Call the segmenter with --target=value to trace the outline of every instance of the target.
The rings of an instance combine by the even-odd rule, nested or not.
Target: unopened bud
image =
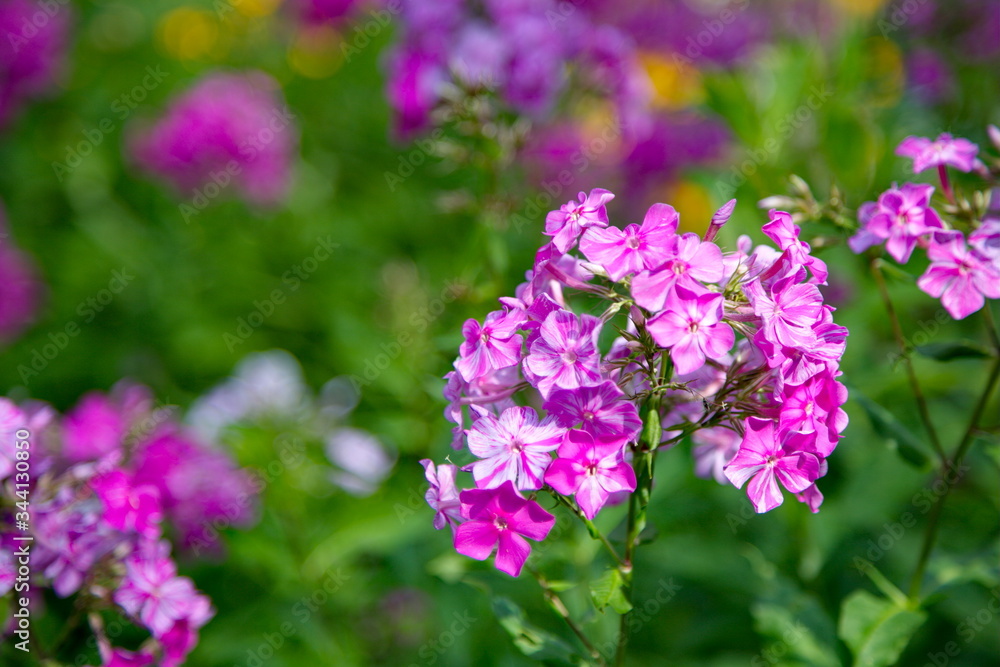
[[[758,201],[757,206],[762,209],[794,210],[801,207],[801,202],[793,198],[782,195],[774,195],[765,198]]]
[[[713,216],[709,227],[705,234],[704,241],[708,242],[713,241],[718,232],[729,220],[734,210],[737,199],[732,199],[717,210]]]
[[[987,128],[987,133],[989,138],[995,147],[1000,151],[1000,128],[990,123]]]

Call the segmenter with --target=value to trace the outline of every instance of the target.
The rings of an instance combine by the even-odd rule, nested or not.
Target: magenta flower
[[[515,365],[520,361],[522,336],[516,333],[521,324],[519,319],[501,311],[494,311],[487,316],[482,326],[474,319],[469,319],[464,324],[462,330],[465,341],[460,348],[460,356],[454,365],[466,382],[471,382],[491,371]]]
[[[565,310],[558,310],[548,315],[539,330],[539,338],[532,343],[529,354],[524,362],[524,371],[535,376],[539,390],[546,399],[554,388],[572,389],[600,382],[600,354],[597,344],[601,323],[599,318],[586,314],[579,316]]]
[[[429,506],[435,510],[434,527],[439,530],[446,525],[451,525],[453,529],[462,521],[461,504],[456,484],[457,467],[449,464],[443,464],[435,468],[435,464],[429,459],[424,459],[419,462],[425,467],[425,476],[430,485],[425,495],[425,499]]]
[[[935,234],[927,251],[931,264],[917,282],[921,290],[934,297],[941,298],[942,304],[952,317],[959,320],[981,309],[985,302],[984,297],[993,299],[1000,298],[1000,268],[996,259],[992,260],[966,245],[962,232],[952,231]]]
[[[158,489],[149,485],[134,485],[127,474],[120,470],[114,470],[106,474],[98,476],[91,481],[92,488],[104,506],[103,518],[111,526],[124,532],[134,532],[146,538],[155,539],[159,537],[162,517]]]
[[[43,298],[44,287],[40,279],[38,270],[31,258],[12,243],[10,233],[2,203],[0,203],[0,343],[10,342],[18,337],[33,321]],[[0,73],[0,125],[2,125],[3,106],[2,91],[2,73]]]
[[[201,595],[195,589],[190,579],[177,576],[175,564],[168,558],[145,558],[133,555],[126,563],[126,575],[121,586],[113,593],[114,600],[128,613],[137,618],[157,637],[164,635],[173,628],[175,622],[188,617],[200,604]]]
[[[23,103],[42,96],[53,88],[67,54],[69,28],[73,13],[71,6],[62,4],[53,11],[30,0],[6,0],[0,3],[0,70],[0,128],[6,125],[19,110]]]
[[[599,440],[622,443],[635,440],[641,431],[642,423],[635,405],[627,399],[621,389],[612,381],[606,380],[601,383],[572,390],[558,389],[552,392],[543,407],[562,427],[569,428],[579,426]]]
[[[498,418],[488,413],[477,420],[468,433],[468,446],[473,455],[483,459],[463,468],[472,471],[478,487],[483,488],[497,487],[510,480],[518,489],[539,489],[543,484],[543,475],[551,460],[549,453],[558,447],[565,431],[550,417],[540,422],[534,410],[526,407],[513,407],[505,410]]]
[[[614,198],[614,193],[598,188],[587,194],[580,192],[577,200],[571,200],[557,210],[547,214],[544,234],[554,237],[553,244],[560,253],[566,253],[575,245],[581,233],[589,227],[607,227],[609,223],[606,208],[607,202]]]
[[[593,519],[613,493],[634,491],[636,487],[636,477],[630,465],[624,461],[622,443],[595,441],[590,434],[580,430],[567,431],[565,438],[558,451],[558,458],[551,465],[545,475],[545,483],[563,495],[574,495],[578,505],[587,519]]]
[[[745,421],[746,432],[736,457],[725,467],[725,475],[739,489],[749,480],[747,494],[758,513],[766,512],[782,504],[783,498],[779,484],[794,493],[801,493],[820,476],[820,463],[815,454],[801,450],[802,434],[793,431],[775,432],[774,421],[751,416]]]
[[[190,199],[193,211],[185,214],[186,221],[221,192],[234,191],[253,204],[272,205],[284,200],[290,183],[292,153],[297,140],[294,117],[282,99],[278,82],[260,71],[242,74],[213,73],[204,77],[171,103],[163,117],[153,125],[141,128],[130,137],[130,151],[139,165],[151,173],[161,177]]]
[[[462,512],[469,520],[458,527],[454,537],[454,545],[457,552],[477,560],[485,560],[496,550],[495,564],[498,569],[514,577],[518,576],[530,552],[530,546],[524,538],[540,541],[546,537],[555,523],[555,517],[546,511],[536,502],[523,498],[515,489],[511,482],[507,481],[497,488],[465,490],[461,492]]]
[[[825,263],[818,258],[811,255],[811,246],[799,239],[800,227],[793,222],[791,215],[786,212],[770,209],[769,214],[769,222],[762,227],[762,231],[776,243],[782,251],[788,254],[790,260],[796,265],[809,268],[814,276],[814,282],[825,285],[828,275],[828,271]]]
[[[757,279],[742,286],[756,314],[762,319],[762,327],[758,333],[768,341],[795,348],[803,348],[809,346],[815,339],[812,328],[821,318],[823,300],[818,288],[812,284],[798,284],[793,275],[778,280],[766,290]]]
[[[863,231],[859,230],[858,234],[868,233],[881,240],[886,240],[886,248],[890,255],[899,262],[905,264],[909,259],[920,237],[943,228],[937,213],[928,204],[935,188],[931,185],[906,183],[900,188],[892,188],[881,194],[874,210],[866,210],[866,218]]]
[[[913,173],[919,173],[931,167],[949,165],[963,172],[969,172],[974,168],[975,160],[978,150],[977,145],[963,138],[954,139],[950,133],[942,133],[933,141],[927,138],[913,136],[909,136],[902,141],[895,151],[897,155],[913,159]]]
[[[678,216],[673,207],[663,204],[654,204],[648,211],[641,226],[633,224],[629,225],[623,230],[617,227],[593,227],[585,231],[580,241],[580,250],[592,262],[603,266],[611,279],[617,282],[629,274],[658,267],[665,260],[678,225]]]
[[[73,409],[67,413],[63,421],[63,455],[69,462],[95,461],[119,452],[128,427],[121,409],[109,396],[97,391],[84,395]]]
[[[839,407],[847,401],[847,389],[827,372],[816,375],[798,386],[787,385],[781,399],[780,428],[806,433],[840,433],[846,428],[848,421],[847,413]]]
[[[677,374],[691,373],[704,365],[706,358],[722,360],[735,343],[735,335],[730,325],[722,321],[724,298],[722,294],[712,293],[697,294],[678,285],[666,301],[663,312],[649,321],[647,327],[656,342],[669,349]]]
[[[654,271],[645,271],[635,276],[632,282],[632,294],[638,305],[653,312],[662,310],[671,288],[675,285],[682,285],[689,290],[699,292],[705,291],[703,286],[697,282],[717,283],[722,280],[725,271],[721,249],[714,243],[702,241],[695,233],[688,233],[674,238],[674,246],[664,259],[663,263]]]

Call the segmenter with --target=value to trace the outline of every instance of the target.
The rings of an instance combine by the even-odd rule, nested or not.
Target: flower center
[[[698,331],[699,327],[699,323],[694,321],[691,321],[688,328],[691,333],[695,333]]]
[[[511,451],[519,454],[524,451],[524,444],[517,440],[514,440],[510,446]]]
[[[586,466],[586,473],[588,477],[593,477],[597,475],[597,463],[592,463]]]
[[[625,244],[627,248],[635,250],[640,247],[640,240],[638,236],[629,236],[626,240]]]
[[[577,361],[578,357],[575,351],[567,350],[561,354],[561,358],[565,364],[573,364]]]
[[[502,531],[507,530],[508,524],[506,518],[502,517],[494,517],[494,524],[497,529]]]
[[[490,339],[490,333],[487,331],[483,331],[480,336],[480,341],[484,344],[488,343]]]
[[[592,421],[595,417],[595,413],[589,410],[584,410],[582,416],[585,421]]]
[[[676,260],[673,264],[672,269],[675,274],[680,275],[685,274],[687,266],[682,262]]]

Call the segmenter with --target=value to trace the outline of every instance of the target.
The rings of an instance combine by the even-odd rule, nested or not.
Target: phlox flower
[[[434,527],[439,530],[446,525],[451,525],[453,529],[462,520],[461,505],[455,479],[458,469],[455,465],[445,464],[437,466],[429,459],[424,459],[419,462],[425,467],[425,476],[430,486],[425,495],[425,499],[430,507],[435,510]]]
[[[115,470],[98,476],[91,481],[91,486],[104,506],[103,518],[111,526],[124,532],[134,532],[143,537],[153,539],[159,538],[162,515],[158,490],[150,485],[135,485],[126,473],[120,470]]]
[[[648,211],[641,226],[632,224],[623,229],[616,227],[593,227],[585,231],[580,241],[580,249],[588,260],[604,267],[610,278],[617,282],[627,275],[659,266],[665,259],[678,225],[678,216],[673,207],[665,204],[655,204]]]
[[[598,439],[622,442],[635,440],[641,431],[642,423],[635,405],[627,399],[621,389],[612,381],[607,380],[598,384],[570,390],[558,389],[552,392],[543,407],[563,427],[570,428],[578,426]]]
[[[954,138],[948,133],[942,133],[934,140],[922,137],[908,136],[899,145],[896,149],[895,154],[913,159],[913,172],[916,174],[933,167],[948,165],[966,173],[973,169],[978,149],[977,145],[963,138]]]
[[[126,561],[126,575],[121,586],[113,593],[114,600],[128,613],[138,618],[158,638],[173,628],[175,622],[189,616],[197,607],[202,596],[195,589],[189,578],[177,576],[174,562],[167,557],[147,558],[137,554]]]
[[[524,362],[524,370],[537,378],[537,387],[544,397],[548,396],[554,388],[572,389],[600,382],[600,353],[596,344],[601,326],[600,318],[585,314],[578,316],[566,310],[559,310],[549,314],[539,329],[539,337],[531,345],[529,354]]]
[[[722,321],[724,295],[716,293],[697,294],[678,285],[670,294],[664,305],[664,311],[648,322],[647,327],[656,342],[669,349],[677,373],[684,374],[695,371],[705,363],[706,359],[722,359],[734,345],[735,335],[731,327]]]
[[[564,441],[558,449],[558,457],[551,465],[545,474],[545,482],[562,495],[575,495],[577,503],[587,519],[593,519],[604,505],[612,493],[635,491],[636,477],[630,465],[624,461],[622,443],[596,441],[589,433],[579,430],[567,431]]]
[[[672,238],[672,246],[664,257],[664,261],[654,271],[643,271],[634,277],[631,292],[637,304],[653,312],[662,311],[671,288],[675,285],[681,285],[690,291],[705,292],[704,288],[698,281],[709,283],[718,283],[723,277],[725,269],[721,250],[715,243],[702,241],[694,232]]]
[[[553,237],[553,244],[560,253],[566,253],[575,245],[581,233],[589,227],[607,227],[609,223],[605,204],[615,197],[611,192],[597,188],[588,193],[580,192],[577,200],[571,200],[559,209],[548,214],[545,223],[545,234]]]
[[[786,212],[770,209],[769,214],[770,221],[762,226],[762,231],[777,244],[782,251],[788,254],[793,264],[800,267],[809,267],[814,277],[813,282],[825,285],[828,275],[828,270],[825,263],[818,258],[811,255],[811,247],[799,239],[800,227],[793,222],[791,215]]]
[[[724,468],[737,454],[741,440],[740,435],[728,427],[718,426],[710,428],[697,430],[691,436],[694,446],[692,453],[695,463],[695,474],[699,477],[707,479],[711,477],[721,484],[728,483]]]
[[[468,520],[455,530],[454,545],[457,552],[477,560],[485,560],[496,550],[495,566],[500,570],[514,577],[518,576],[530,552],[530,546],[524,537],[537,541],[545,539],[555,523],[555,517],[543,509],[537,502],[526,499],[517,492],[509,480],[496,488],[464,490],[460,495],[463,514]]]
[[[967,245],[961,232],[937,232],[928,248],[928,254],[931,264],[917,282],[921,290],[934,297],[941,298],[942,304],[953,318],[960,320],[984,307],[984,297],[993,299],[1000,298],[1000,267],[995,259],[992,261]]]
[[[812,284],[798,284],[795,280],[795,276],[788,276],[777,281],[768,288],[764,288],[758,279],[743,285],[743,290],[749,299],[755,314],[761,318],[762,324],[758,334],[771,342],[794,348],[803,348],[808,346],[814,341],[813,326],[820,318],[822,311],[823,298],[817,287]]]
[[[522,336],[516,333],[520,325],[519,318],[512,317],[501,311],[494,311],[488,315],[482,325],[474,319],[467,320],[463,325],[462,332],[465,339],[460,348],[460,357],[454,366],[468,383],[491,371],[515,365],[520,359]]]
[[[557,448],[561,442],[564,431],[550,416],[540,422],[534,410],[526,407],[507,408],[498,418],[488,413],[477,420],[468,433],[469,452],[482,459],[464,468],[472,472],[477,484],[481,488],[496,487],[510,480],[518,489],[538,489],[542,486],[544,473],[551,461],[549,453]]]
[[[758,513],[766,512],[782,504],[783,498],[779,484],[794,493],[800,493],[810,486],[820,475],[820,462],[815,454],[802,450],[803,435],[794,431],[776,432],[773,420],[751,417],[745,421],[746,432],[737,454],[730,463],[725,466],[725,474],[737,488],[741,488],[749,479],[747,494]]]
[[[852,249],[858,252],[884,240],[889,254],[899,262],[905,264],[909,259],[920,238],[943,228],[940,218],[929,203],[934,190],[933,185],[905,183],[901,188],[894,187],[881,194],[876,204],[858,211],[862,226],[850,240]]]

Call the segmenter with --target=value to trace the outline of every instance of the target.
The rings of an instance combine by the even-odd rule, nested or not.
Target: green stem
[[[950,460],[945,461],[936,478],[945,481],[944,490],[936,499],[931,511],[916,568],[911,581],[909,593],[910,598],[916,601],[919,597],[922,585],[923,576],[937,537],[938,527],[944,504],[953,485],[946,478],[949,472],[957,469],[974,440],[975,434],[980,420],[1000,376],[1000,358],[993,365],[986,386],[975,407],[967,427],[958,446]]]
[[[566,497],[554,491],[550,490],[550,494],[559,502],[565,506],[586,525],[588,531],[593,538],[600,541],[619,567],[623,566],[623,561],[608,539],[592,521],[583,515],[582,511],[577,507]]]
[[[939,437],[931,419],[927,403],[921,388],[907,349],[901,326],[892,303],[885,280],[879,265],[879,259],[874,259],[871,265],[872,271],[891,322],[895,339],[900,349],[900,355],[906,368],[909,382],[917,404],[919,414],[931,441],[932,446],[938,455],[942,465],[947,465],[947,457],[941,444]]]
[[[572,618],[568,609],[556,591],[551,588],[543,575],[534,568],[529,567],[529,570],[539,584],[543,591],[543,595],[550,606],[567,624],[593,659],[598,661],[598,665],[606,665],[603,657],[576,622]]]

